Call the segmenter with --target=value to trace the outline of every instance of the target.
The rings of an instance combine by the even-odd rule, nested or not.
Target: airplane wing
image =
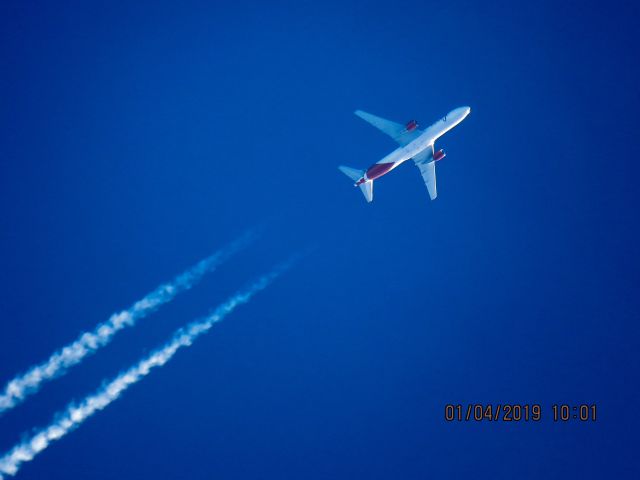
[[[423,133],[423,131],[416,128],[414,122],[413,129],[409,130],[406,125],[403,125],[371,114],[357,109],[354,113],[361,118],[388,135],[395,140],[402,146],[405,146]]]
[[[432,159],[434,151],[433,146],[425,150],[412,159],[420,171],[427,188],[431,200],[434,200],[437,196],[435,165],[436,162]]]

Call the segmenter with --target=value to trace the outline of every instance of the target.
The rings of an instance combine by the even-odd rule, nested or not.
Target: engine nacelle
[[[410,120],[410,121],[406,123],[405,128],[407,132],[410,132],[414,130],[418,127],[418,122],[415,120]]]
[[[446,155],[444,149],[440,149],[439,151],[435,152],[433,156],[434,160],[435,161],[439,161],[443,159]]]

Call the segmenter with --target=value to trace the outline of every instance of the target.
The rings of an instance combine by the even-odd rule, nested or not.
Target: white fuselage
[[[382,159],[369,169],[368,173],[372,170],[373,176],[365,175],[364,180],[372,180],[387,173],[406,161],[415,157],[427,148],[431,148],[434,143],[439,137],[459,124],[470,112],[470,107],[460,107],[451,111],[441,119],[429,127],[418,137],[405,146],[398,148]],[[375,167],[381,164],[389,165],[385,169]],[[379,176],[375,174],[379,172]]]

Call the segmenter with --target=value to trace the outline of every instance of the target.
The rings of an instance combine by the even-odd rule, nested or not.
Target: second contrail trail
[[[167,303],[180,293],[191,288],[206,274],[212,271],[234,254],[249,244],[255,236],[254,231],[249,231],[238,239],[216,253],[204,259],[169,282],[160,286],[127,309],[113,315],[106,321],[97,325],[93,331],[83,333],[74,341],[54,353],[43,363],[33,366],[26,372],[10,380],[0,395],[0,414],[18,405],[30,395],[38,391],[42,384],[65,373],[68,368],[79,363],[88,355],[109,343],[116,333],[124,328],[132,326],[140,319],[153,312],[160,306]]]
[[[120,397],[123,392],[146,376],[153,369],[167,363],[180,348],[189,346],[216,323],[222,320],[238,306],[248,302],[252,296],[265,288],[291,265],[295,258],[293,258],[261,277],[246,289],[235,294],[206,317],[191,323],[177,331],[170,341],[102,387],[95,393],[87,397],[79,404],[71,404],[62,412],[55,416],[55,420],[48,426],[39,430],[32,436],[23,440],[7,453],[0,458],[0,480],[3,480],[3,475],[15,475],[23,463],[31,461],[35,456],[44,450],[54,441],[63,437],[97,412],[103,409]]]

